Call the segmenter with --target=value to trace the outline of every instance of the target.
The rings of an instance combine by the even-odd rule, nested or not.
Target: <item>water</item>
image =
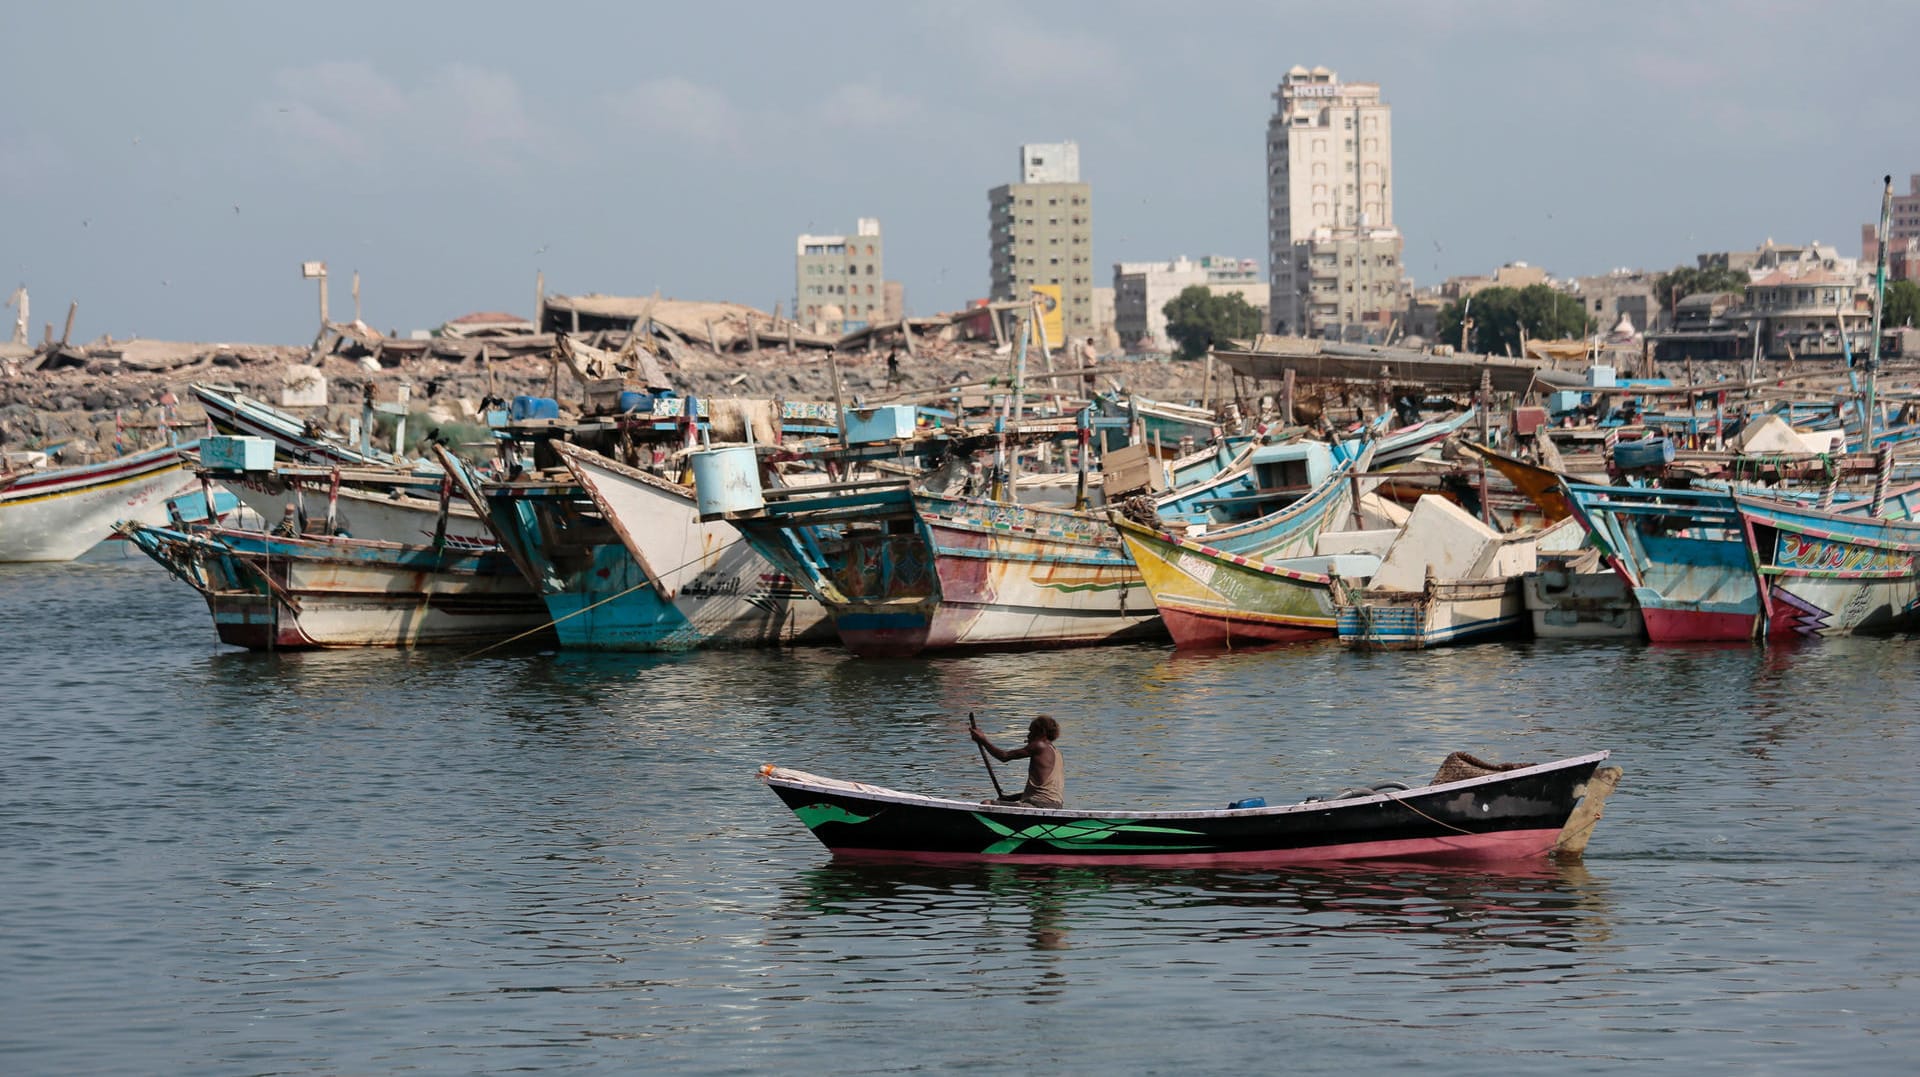
[[[541,653],[252,655],[219,648],[200,599],[146,562],[96,556],[92,564],[0,568],[0,638],[9,677],[0,785],[0,1070],[10,1073],[948,1072],[1365,1072],[1413,1064],[1430,1073],[1612,1073],[1623,1064],[1747,1074],[1907,1070],[1920,1044],[1916,698],[1916,640],[1844,640],[1799,647],[1496,644],[1415,655],[1350,655],[1331,645],[1191,658],[1154,646],[900,662],[851,660],[832,650],[649,657]],[[964,730],[969,709],[1008,740],[1041,710],[1059,717],[1073,802],[1195,807],[1260,794],[1273,803],[1369,780],[1426,778],[1449,749],[1530,762],[1606,747],[1627,773],[1581,864],[1496,871],[889,870],[837,866],[753,774],[764,761],[921,791],[985,794],[989,785]]]

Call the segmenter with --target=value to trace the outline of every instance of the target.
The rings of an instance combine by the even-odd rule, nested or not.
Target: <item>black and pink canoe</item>
[[[1610,753],[1600,752],[1537,765],[1487,764],[1461,752],[1450,755],[1431,784],[1412,789],[1393,782],[1294,804],[1183,811],[1070,810],[998,805],[905,793],[865,783],[831,779],[768,764],[759,775],[837,858],[928,863],[986,862],[1174,867],[1268,866],[1346,861],[1404,860],[1425,863],[1481,863],[1580,854],[1621,771],[1601,765]]]

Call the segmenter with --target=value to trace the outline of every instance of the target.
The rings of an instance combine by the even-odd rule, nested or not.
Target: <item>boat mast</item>
[[[1881,348],[1882,318],[1886,283],[1893,194],[1891,175],[1884,176],[1883,197],[1878,227],[1875,279],[1875,295],[1871,327],[1871,337],[1866,369],[1866,383],[1864,393],[1864,435],[1862,451],[1872,452],[1874,447],[1874,434],[1877,423],[1875,398],[1877,371]]]

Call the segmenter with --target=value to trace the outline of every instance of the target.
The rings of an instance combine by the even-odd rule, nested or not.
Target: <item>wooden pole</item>
[[[545,326],[544,318],[545,310],[544,271],[536,271],[536,299],[534,311],[535,315],[534,322],[536,332],[545,332]]]
[[[1294,423],[1294,416],[1296,385],[1296,370],[1288,367],[1282,374],[1282,397],[1281,424],[1288,427]]]
[[[354,310],[354,319],[356,323],[362,322],[362,317],[360,287],[360,276],[356,270],[352,273],[351,282],[351,292]]]
[[[64,347],[68,345],[77,311],[77,299],[71,301],[62,335],[59,342],[60,346]]]
[[[829,369],[831,385],[833,390],[839,429],[839,440],[843,449],[849,446],[848,428],[848,419],[842,382],[837,360],[837,354],[829,350],[826,359]]]

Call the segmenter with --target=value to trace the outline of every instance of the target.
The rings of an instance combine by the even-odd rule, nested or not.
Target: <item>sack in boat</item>
[[[1455,751],[1444,759],[1430,784],[1439,785],[1523,768],[1532,764],[1520,763],[1490,763],[1466,752]]]

